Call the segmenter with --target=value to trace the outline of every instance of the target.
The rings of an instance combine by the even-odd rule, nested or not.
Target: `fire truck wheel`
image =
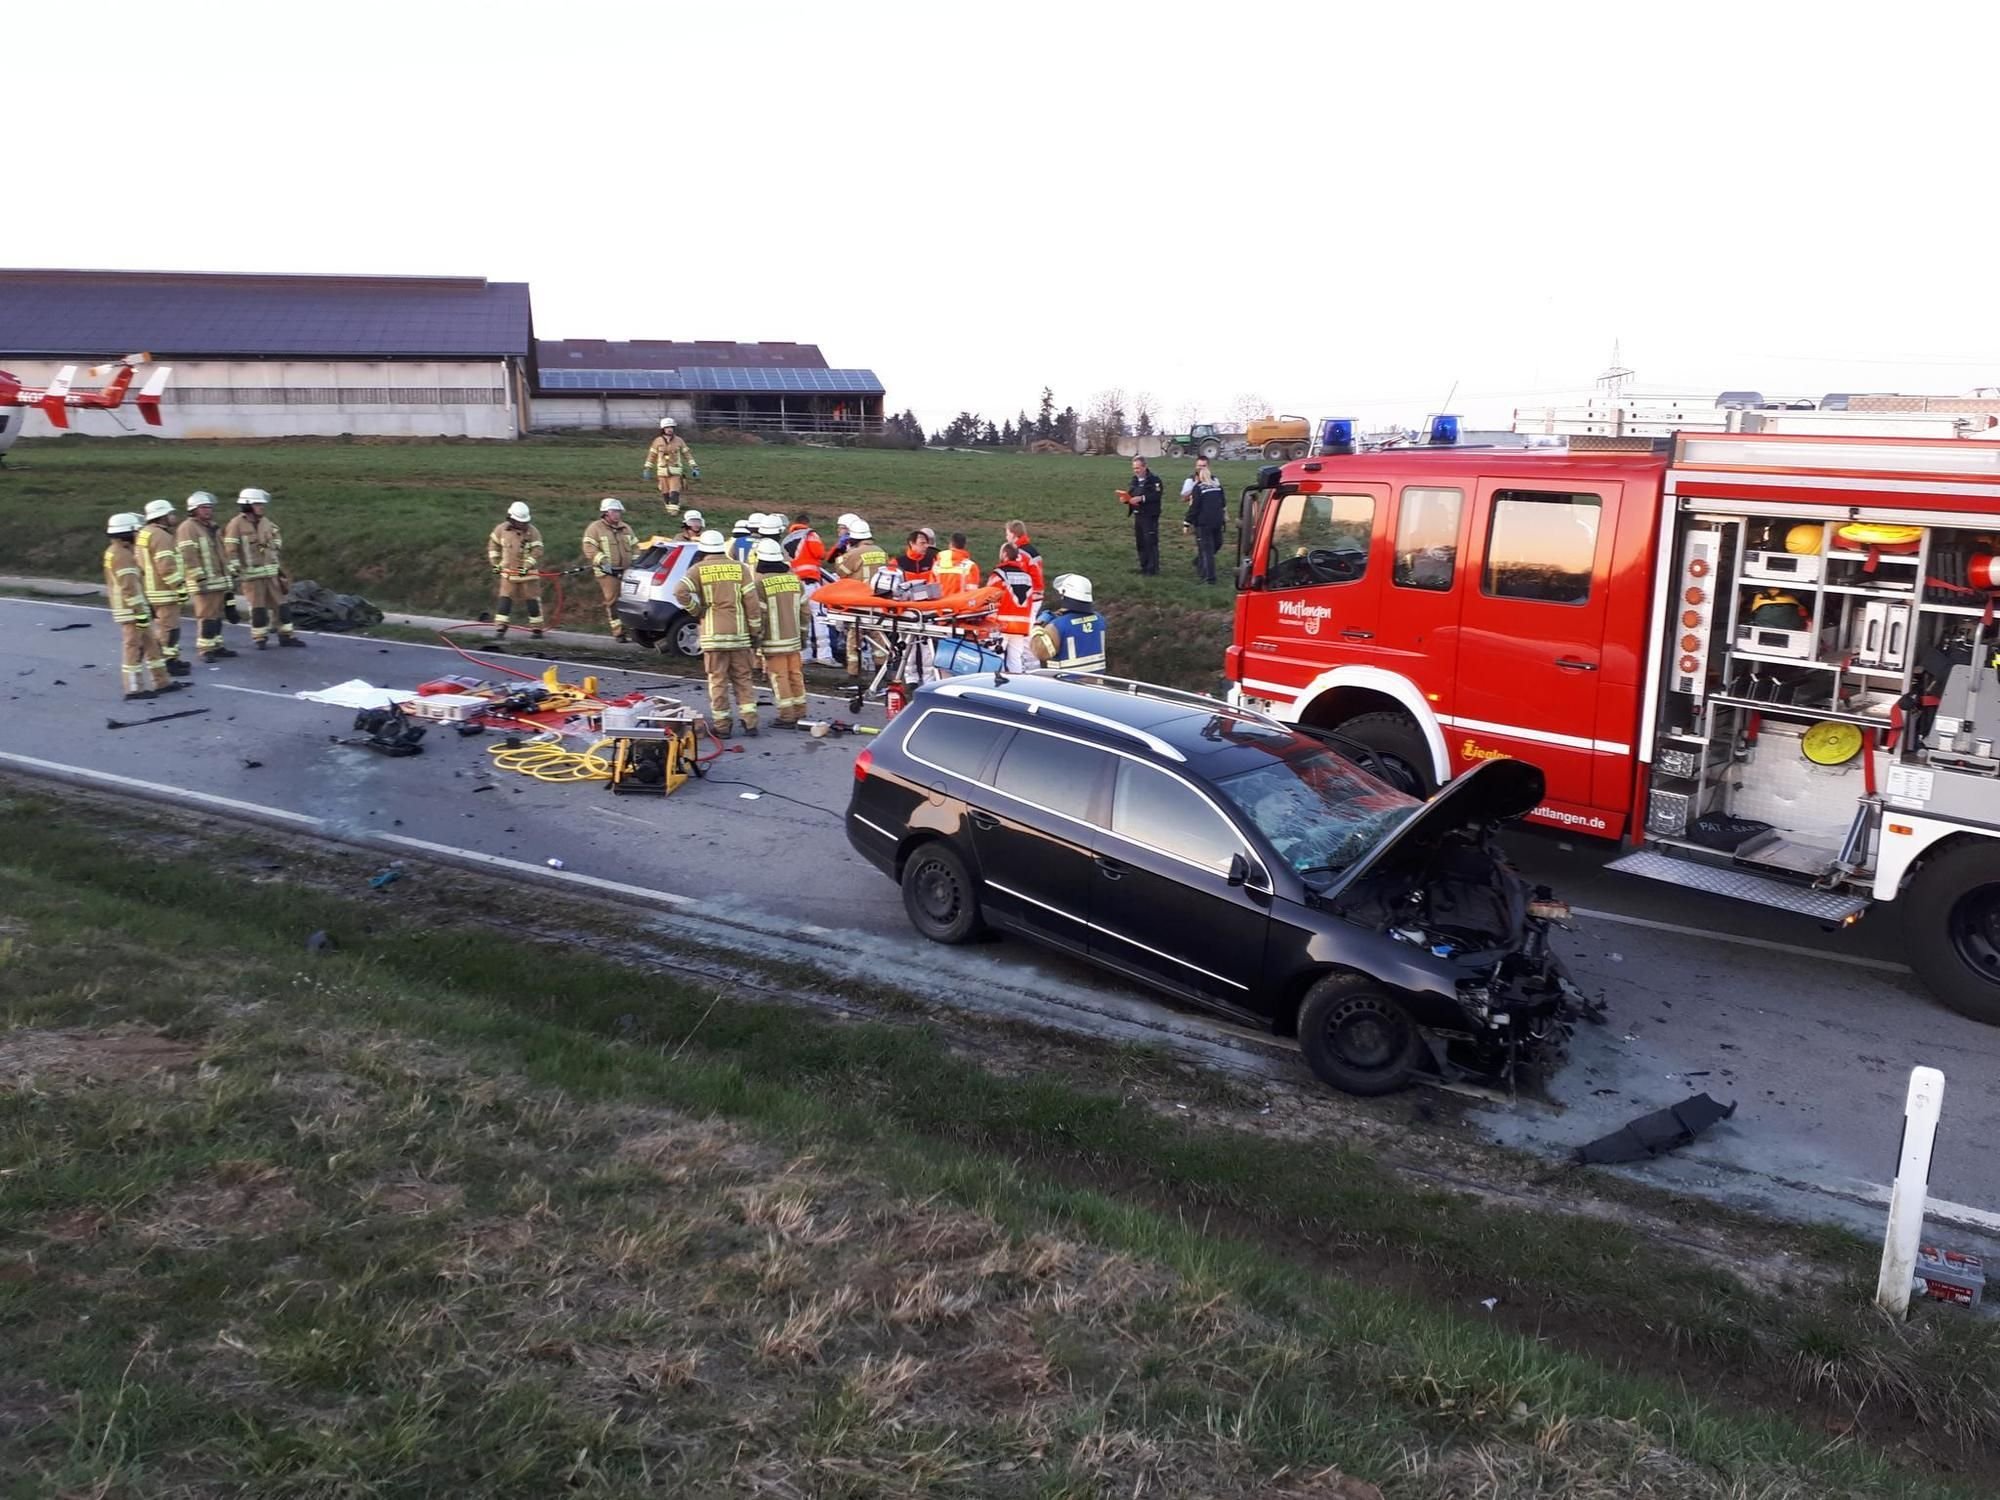
[[[1404,715],[1392,710],[1359,715],[1336,726],[1339,733],[1366,746],[1380,757],[1392,783],[1413,796],[1427,797],[1438,788],[1430,748],[1416,725]]]
[[[1925,864],[1900,899],[1912,967],[1938,998],[1957,1012],[1985,1024],[2000,1025],[2000,843],[1983,839],[1949,846]]]
[[[1297,1029],[1302,1051],[1315,1074],[1331,1086],[1356,1095],[1370,1096],[1391,1093],[1407,1085],[1424,1057],[1420,1031],[1403,1005],[1368,976],[1350,972],[1327,975],[1312,986],[1301,1004]]]

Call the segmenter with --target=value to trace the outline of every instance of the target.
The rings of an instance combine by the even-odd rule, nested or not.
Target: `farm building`
[[[537,347],[538,378],[530,425],[539,430],[652,428],[663,415],[699,427],[724,427],[753,432],[781,431],[848,435],[881,431],[885,391],[872,370],[831,368],[815,345],[779,342],[541,340]]]
[[[64,364],[80,366],[75,388],[87,388],[89,365],[144,350],[174,369],[162,402],[160,436],[237,438],[312,435],[517,437],[525,427],[532,378],[533,338],[528,286],[469,277],[320,276],[0,269],[0,365],[30,384],[43,385]],[[71,411],[72,429],[103,436],[145,430],[131,411]],[[22,432],[31,438],[53,432],[43,413],[30,412]]]

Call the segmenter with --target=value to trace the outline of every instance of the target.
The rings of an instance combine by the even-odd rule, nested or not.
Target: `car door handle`
[[[1360,640],[1374,639],[1374,632],[1351,627],[1341,629],[1341,635],[1346,638]]]
[[[1590,672],[1598,670],[1598,664],[1573,657],[1562,657],[1554,659],[1554,664],[1563,670],[1568,671]]]
[[[1101,874],[1106,878],[1114,880],[1121,878],[1129,867],[1121,862],[1101,855],[1096,857],[1096,864]]]
[[[968,813],[969,819],[975,828],[982,831],[993,831],[998,825],[998,819],[975,811]]]

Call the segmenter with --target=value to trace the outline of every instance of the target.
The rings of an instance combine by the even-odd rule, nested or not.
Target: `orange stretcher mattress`
[[[899,600],[878,596],[867,579],[856,577],[825,584],[813,596],[814,602],[826,609],[840,611],[866,611],[917,616],[938,615],[965,617],[990,615],[1001,605],[1006,590],[997,584],[927,600]]]

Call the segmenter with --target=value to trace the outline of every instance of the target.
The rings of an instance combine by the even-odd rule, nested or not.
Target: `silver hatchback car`
[[[617,611],[628,636],[638,644],[687,659],[700,659],[699,622],[676,603],[672,592],[698,555],[694,542],[655,535],[644,545],[622,576]]]

